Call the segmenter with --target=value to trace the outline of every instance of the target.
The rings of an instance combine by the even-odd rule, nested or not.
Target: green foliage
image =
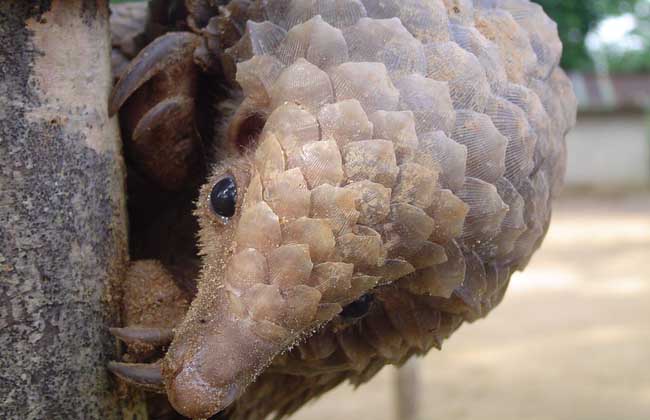
[[[558,29],[564,45],[564,54],[562,60],[562,66],[567,69],[581,71],[594,71],[594,64],[585,43],[585,39],[590,31],[596,28],[603,18],[628,13],[635,13],[640,23],[648,20],[650,16],[639,15],[639,11],[645,8],[637,6],[642,3],[648,3],[649,0],[533,0],[542,6],[550,17],[558,23]],[[650,35],[639,34],[648,48],[638,51],[621,51],[614,49],[607,49],[601,53],[606,56],[611,72],[637,72],[650,71]]]
[[[587,50],[585,43],[585,39],[590,30],[596,26],[601,17],[594,8],[591,0],[578,0],[574,1],[554,0],[535,0],[543,7],[546,12],[558,25],[558,30],[564,46],[564,53],[562,61],[562,65],[566,68],[575,69],[588,69],[592,67],[592,61]]]

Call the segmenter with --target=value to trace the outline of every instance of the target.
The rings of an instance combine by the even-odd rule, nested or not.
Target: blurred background
[[[356,390],[345,385],[298,412],[294,420],[324,420],[359,417],[380,420],[468,419],[475,420],[584,420],[650,420],[650,0],[537,0],[557,23],[564,46],[563,67],[570,73],[580,105],[578,124],[568,138],[569,159],[565,193],[554,207],[554,217],[547,239],[524,273],[515,274],[505,301],[484,320],[462,327],[439,352],[435,351],[398,371],[387,367],[371,382]]]

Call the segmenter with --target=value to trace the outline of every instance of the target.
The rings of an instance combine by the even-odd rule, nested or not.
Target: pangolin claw
[[[107,368],[114,374],[128,383],[142,387],[153,391],[162,392],[164,391],[164,385],[161,366],[157,363],[153,364],[136,364],[116,362],[110,361]]]
[[[166,328],[127,327],[126,327],[124,328],[110,328],[111,334],[120,340],[128,344],[142,344],[149,345],[154,347],[165,346],[170,344],[173,338],[174,334],[172,329]]]
[[[109,115],[114,115],[131,95],[135,91],[157,74],[185,60],[192,60],[193,54],[201,39],[198,35],[187,32],[173,32],[161,36],[145,47],[131,63],[123,74],[113,90],[109,102]]]
[[[159,129],[183,127],[193,124],[194,100],[186,96],[179,95],[163,100],[157,104],[146,113],[138,123],[132,134],[133,141],[137,141],[152,133],[156,134],[155,130]]]

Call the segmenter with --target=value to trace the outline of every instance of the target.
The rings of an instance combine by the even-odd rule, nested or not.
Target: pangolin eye
[[[230,218],[235,214],[237,194],[237,188],[235,180],[232,176],[226,176],[220,180],[214,185],[210,194],[210,202],[212,211],[219,216],[226,218]]]

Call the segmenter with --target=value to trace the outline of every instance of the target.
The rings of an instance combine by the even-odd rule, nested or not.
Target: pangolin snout
[[[239,395],[240,391],[238,385],[234,383],[224,384],[221,386],[215,386],[205,381],[199,369],[190,365],[183,369],[171,380],[167,386],[167,394],[171,403],[177,411],[190,418],[206,418],[211,416],[232,404]]]
[[[191,418],[207,418],[227,408],[238,398],[269,358],[269,349],[244,325],[245,321],[237,319],[216,317],[202,325],[207,328],[201,332],[193,331],[193,337],[189,338],[185,334],[191,330],[184,332],[182,325],[166,356],[163,367],[167,394],[173,407],[182,414]]]

